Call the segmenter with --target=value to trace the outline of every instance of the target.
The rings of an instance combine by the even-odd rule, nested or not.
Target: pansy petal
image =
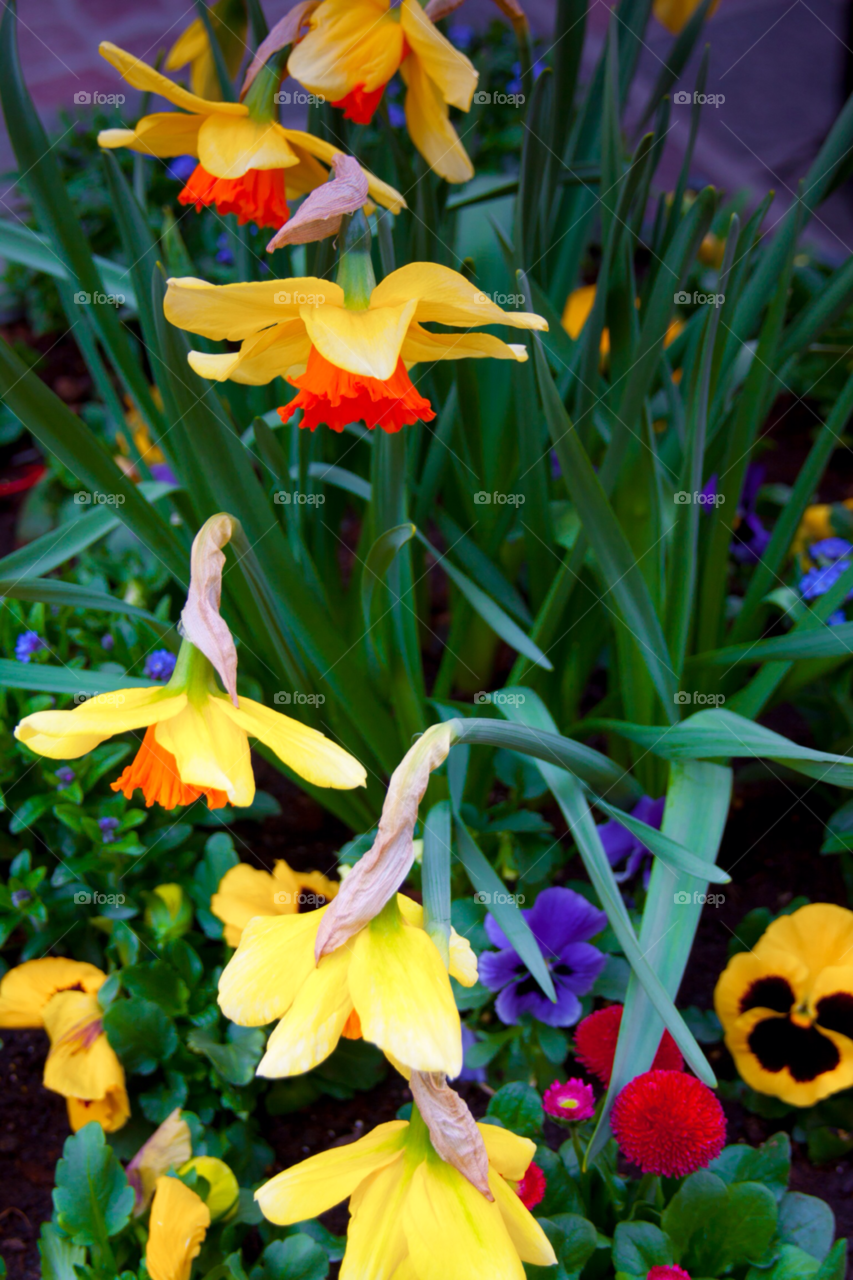
[[[451,326],[470,327],[480,325],[501,324],[523,329],[547,330],[547,321],[534,313],[502,310],[485,294],[459,273],[439,264],[419,262],[405,265],[392,272],[378,283],[371,296],[371,307],[395,306],[411,298],[419,299],[415,319],[418,323],[437,322]]]
[[[193,1260],[199,1253],[210,1222],[210,1212],[201,1197],[177,1178],[163,1176],[158,1178],[149,1221],[149,1233],[145,1257],[148,1272],[153,1280],[189,1280]]]
[[[814,976],[828,966],[849,963],[853,952],[853,912],[830,903],[812,903],[789,915],[780,917],[769,926],[753,950],[763,959],[775,958],[780,955],[797,955]]]
[[[278,1174],[256,1191],[255,1196],[267,1220],[280,1225],[287,1225],[312,1218],[347,1199],[365,1178],[394,1161],[404,1146],[408,1122],[396,1120],[380,1125],[355,1142],[320,1153]]]
[[[385,380],[394,373],[406,333],[417,303],[414,299],[396,306],[357,311],[327,306],[304,306],[300,313],[313,344],[327,360],[348,372]]]
[[[478,1122],[477,1126],[482,1136],[490,1164],[502,1177],[518,1181],[522,1179],[535,1153],[535,1143],[508,1130],[492,1124]]]
[[[327,1058],[336,1047],[344,1027],[353,1009],[347,979],[351,955],[349,948],[343,947],[321,959],[318,966],[300,988],[292,1005],[271,1035],[257,1071],[258,1076],[271,1078],[296,1075],[312,1069]]]
[[[478,75],[471,62],[444,37],[426,15],[418,0],[402,0],[400,8],[400,23],[408,44],[421,63],[427,75],[437,86],[446,102],[466,112],[470,109],[472,97],[477,85]]]
[[[59,957],[43,957],[28,961],[9,970],[0,981],[0,1027],[12,1028],[37,1027],[42,1026],[44,1009],[50,999],[60,991],[76,989],[95,994],[106,980],[106,974],[90,963]]]
[[[244,929],[238,949],[224,969],[219,982],[219,1005],[226,1017],[242,1026],[262,1026],[284,1015],[302,986],[315,969],[314,946],[317,932],[325,907],[316,911],[280,917],[261,917],[253,919]]]
[[[145,63],[110,42],[100,42],[99,53],[118,70],[122,76],[132,87],[164,97],[175,105],[191,113],[206,115],[217,113],[238,117],[248,115],[248,108],[241,103],[210,102],[198,97],[161,74]]]
[[[785,1012],[794,1004],[799,1004],[807,993],[809,974],[805,965],[795,954],[775,954],[765,960],[754,950],[741,952],[732,957],[718,980],[714,994],[715,1010],[724,1028],[728,1027],[750,1008],[760,1008],[768,1011]]]
[[[407,1254],[408,1248],[402,1222],[402,1209],[409,1186],[411,1171],[401,1153],[389,1164],[371,1175],[356,1188],[351,1197],[346,1250],[340,1273],[340,1280],[391,1280]]]
[[[70,1126],[75,1133],[92,1121],[99,1123],[106,1133],[114,1132],[122,1128],[129,1118],[131,1113],[129,1100],[125,1085],[109,1089],[104,1097],[95,1100],[66,1097],[67,1112]]]
[[[511,949],[509,941],[492,915],[488,912],[485,917],[484,925],[486,933],[492,945],[500,950]]]
[[[497,991],[516,979],[524,976],[527,972],[526,967],[516,952],[511,947],[497,952],[485,951],[480,955],[479,964],[480,981],[490,990]]]
[[[520,344],[508,344],[491,334],[471,332],[444,334],[434,334],[413,323],[409,328],[400,354],[407,365],[444,359],[485,358],[505,359],[520,362],[526,361],[528,357],[526,348]]]
[[[606,961],[606,955],[590,943],[580,942],[567,945],[560,954],[559,958],[552,968],[552,975],[568,990],[578,995],[586,994],[602,970]]]
[[[413,1266],[419,1280],[446,1280],[450,1276],[463,1276],[468,1280],[524,1280],[524,1269],[507,1231],[497,1205],[489,1201],[453,1167],[436,1158],[423,1162],[415,1171],[403,1211],[403,1223]]]
[[[124,1084],[123,1069],[102,1028],[102,1011],[95,994],[79,991],[61,991],[50,1000],[44,1010],[44,1024],[51,1041],[51,1048],[45,1064],[44,1081],[46,1087],[65,1096],[95,1100],[105,1097],[108,1091]]]
[[[488,1180],[504,1225],[515,1249],[523,1262],[544,1267],[554,1266],[558,1261],[553,1248],[543,1230],[517,1194],[493,1169]]]
[[[217,177],[232,180],[241,177],[250,169],[285,169],[298,163],[298,158],[289,144],[284,129],[275,122],[261,123],[247,117],[240,118],[212,115],[205,120],[198,133],[198,158],[205,170]]]
[[[438,87],[428,76],[417,56],[409,55],[399,69],[407,87],[405,102],[406,123],[413,143],[433,170],[447,181],[453,183],[465,183],[474,177],[474,168],[456,131],[449,119],[449,111]]]
[[[193,277],[170,278],[164,303],[165,318],[177,327],[216,340],[244,340],[271,326],[298,319],[306,298],[321,299],[327,304],[342,308],[344,301],[343,290],[334,282],[312,277],[290,278],[269,281],[214,285]]]
[[[177,770],[182,783],[204,789],[209,788],[225,792],[233,806],[245,807],[251,804],[256,792],[247,737],[223,710],[231,702],[224,697],[209,697],[201,703],[189,702],[178,716],[157,725],[155,733],[157,743],[175,757]]]
[[[313,785],[339,789],[348,789],[366,784],[366,772],[354,757],[317,730],[248,698],[240,697],[238,709],[223,701],[222,708],[230,720],[247,734],[263,742],[290,768]]]
[[[34,752],[52,759],[71,759],[87,753],[104,740],[115,735],[170,719],[183,711],[188,701],[184,693],[174,695],[160,685],[149,688],[135,688],[94,696],[72,710],[38,712],[24,718],[15,729],[15,736]]]
[[[606,928],[607,920],[605,912],[593,906],[582,894],[559,886],[554,886],[539,893],[533,908],[525,913],[529,925],[540,946],[548,959],[556,957],[568,943],[585,941]]]

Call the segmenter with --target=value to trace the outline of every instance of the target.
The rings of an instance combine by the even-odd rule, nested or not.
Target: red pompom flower
[[[725,1141],[726,1125],[722,1107],[711,1089],[696,1078],[681,1071],[652,1070],[636,1077],[627,1084],[617,1097],[611,1116],[612,1129],[623,1154],[644,1172],[672,1177],[684,1177],[707,1165],[720,1154]]]
[[[646,1280],[692,1280],[688,1272],[675,1264],[654,1265],[647,1273]]]
[[[526,1208],[531,1210],[542,1201],[546,1190],[546,1179],[542,1169],[532,1161],[521,1180],[514,1185],[517,1194]]]
[[[594,1075],[605,1085],[609,1085],[623,1010],[623,1005],[615,1004],[593,1013],[579,1023],[575,1035],[575,1057],[587,1071]],[[665,1030],[652,1065],[652,1070],[682,1071],[684,1059],[669,1032]]]

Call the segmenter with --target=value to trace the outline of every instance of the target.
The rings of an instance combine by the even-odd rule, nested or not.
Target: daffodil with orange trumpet
[[[136,787],[142,790],[147,806],[158,803],[167,809],[192,803],[203,795],[211,809],[227,805],[248,806],[256,793],[248,738],[261,741],[296,773],[314,785],[342,789],[365,785],[365,770],[350,754],[314,729],[236,693],[237,654],[232,636],[218,610],[224,554],[220,548],[230,540],[238,524],[232,517],[222,513],[207,521],[193,543],[191,585],[182,617],[184,637],[169,684],[127,689],[94,697],[72,710],[41,711],[25,717],[14,730],[17,738],[37,754],[53,759],[72,759],[87,754],[107,738],[144,727],[145,735],[136,757],[111,786],[130,798]],[[217,686],[217,671],[227,692]]]
[[[101,148],[125,148],[161,158],[192,154],[199,162],[178,198],[180,203],[201,207],[213,204],[220,214],[234,213],[240,222],[280,228],[289,216],[287,201],[303,195],[327,181],[328,167],[340,149],[304,131],[285,129],[275,118],[274,94],[281,74],[273,63],[265,65],[255,77],[244,102],[219,102],[198,97],[115,45],[104,41],[99,50],[132,87],[161,96],[181,110],[144,116],[133,129],[115,128],[100,131],[98,139]],[[401,195],[381,180],[367,174],[371,200],[397,213],[406,204]]]

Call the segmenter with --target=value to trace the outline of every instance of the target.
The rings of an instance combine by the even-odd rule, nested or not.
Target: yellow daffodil
[[[305,194],[326,181],[332,158],[340,149],[306,132],[284,128],[272,117],[272,87],[277,81],[260,75],[256,78],[257,92],[248,102],[215,102],[195,95],[111,43],[103,42],[99,51],[134,88],[160,95],[182,110],[145,116],[133,129],[107,129],[98,134],[99,145],[107,149],[126,147],[158,158],[192,154],[200,161],[179,196],[179,203],[201,206],[213,204],[221,214],[235,213],[240,223],[250,222],[279,229],[290,215],[286,201]],[[398,213],[405,203],[397,191],[368,173],[370,199]],[[268,82],[268,102],[255,109],[254,102]]]
[[[283,1225],[307,1220],[349,1197],[350,1218],[345,1255],[340,1272],[344,1280],[525,1280],[524,1262],[539,1266],[553,1266],[557,1260],[549,1240],[511,1185],[522,1179],[536,1150],[532,1141],[490,1124],[476,1125],[488,1156],[488,1197],[438,1155],[416,1106],[410,1120],[384,1123],[356,1142],[318,1154],[275,1176],[255,1193],[263,1214],[272,1222]]]
[[[201,18],[196,18],[179,37],[167,55],[164,65],[166,71],[175,72],[189,64],[191,89],[194,94],[209,101],[221,100],[221,90],[208,35]],[[219,0],[209,10],[210,21],[222,49],[227,70],[232,79],[236,76],[246,51],[247,18],[244,0]]]
[[[165,316],[176,326],[212,339],[241,341],[240,350],[222,355],[191,351],[188,362],[203,378],[259,385],[281,376],[300,389],[297,397],[278,411],[286,422],[297,407],[303,410],[301,426],[313,429],[322,422],[338,432],[355,420],[393,432],[420,419],[429,421],[436,415],[411,382],[407,369],[418,362],[477,357],[524,360],[527,352],[522,345],[508,344],[493,335],[472,332],[434,333],[422,326],[434,322],[463,331],[477,325],[501,324],[522,329],[547,329],[547,322],[536,314],[502,310],[463,276],[438,264],[414,263],[398,269],[356,299],[347,296],[341,284],[312,277],[216,286],[194,278],[170,279],[165,302]]]
[[[295,46],[288,62],[288,72],[311,92],[322,96],[344,110],[346,118],[360,124],[370,123],[388,82],[399,69],[406,86],[405,114],[412,141],[431,168],[451,183],[467,182],[474,176],[473,166],[449,118],[449,105],[469,111],[478,76],[470,61],[441,35],[417,0],[403,0],[393,8],[390,0],[323,0],[309,18],[310,32]]]
[[[321,1062],[333,1051],[341,1036],[370,1040],[407,1068],[458,1075],[462,1066],[461,1026],[447,971],[436,947],[423,928],[423,907],[399,893],[363,929],[316,963],[315,946],[318,930],[328,907],[301,914],[253,919],[245,926],[238,948],[219,980],[219,1004],[226,1016],[239,1025],[262,1026],[281,1018],[271,1035],[257,1074],[272,1077],[300,1074]],[[467,987],[477,979],[476,959],[467,941],[452,931],[450,942],[450,974]]]
[[[189,1280],[193,1261],[198,1255],[211,1220],[211,1213],[201,1197],[176,1178],[164,1176],[158,1179],[151,1209],[148,1239],[145,1258],[148,1271],[153,1280]]]
[[[831,904],[811,904],[773,922],[752,950],[737,954],[729,962],[715,988],[715,1007],[725,1033],[725,1041],[744,1080],[756,1091],[775,1096],[794,1106],[805,1107],[853,1084],[853,912]]]
[[[285,860],[276,860],[272,873],[241,862],[228,870],[220,882],[217,891],[211,899],[210,911],[225,924],[224,936],[226,944],[237,948],[244,929],[252,918],[260,916],[270,917],[297,914],[302,906],[313,907],[319,905],[319,900],[331,901],[338,892],[339,884],[316,871],[294,872]]]
[[[170,1171],[187,1165],[192,1155],[191,1133],[187,1122],[181,1117],[180,1109],[175,1109],[143,1145],[126,1167],[127,1178],[136,1195],[134,1213],[137,1217],[144,1212],[153,1197],[158,1179]]]
[[[578,339],[594,306],[596,294],[596,284],[581,287],[571,292],[566,301],[562,317],[562,326],[573,340]],[[663,346],[668,348],[684,329],[684,321],[674,319],[668,327]],[[609,329],[605,327],[602,331],[600,342],[600,356],[605,357],[610,353],[610,340]]]
[[[679,34],[699,6],[700,0],[654,0],[653,11],[656,18],[663,25],[673,34]],[[708,17],[712,16],[716,10],[719,0],[715,0],[708,12]]]
[[[0,982],[0,1027],[44,1027],[52,1044],[45,1065],[43,1081],[46,1088],[65,1096],[70,1124],[75,1132],[94,1119],[108,1132],[122,1128],[130,1114],[123,1069],[103,1030],[102,1013],[96,994],[106,980],[106,974],[90,964],[54,956],[26,962],[8,972]]]

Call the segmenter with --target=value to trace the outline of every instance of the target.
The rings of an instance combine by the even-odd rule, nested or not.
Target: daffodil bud
[[[191,577],[187,600],[181,615],[181,622],[185,637],[208,658],[220,676],[234,706],[239,707],[236,684],[237,664],[236,648],[230,631],[220,614],[222,575],[225,559],[222,549],[231,539],[239,522],[226,513],[219,513],[206,521],[194,539],[191,555]]]
[[[433,1147],[441,1158],[458,1170],[490,1202],[494,1197],[489,1187],[489,1161],[483,1138],[469,1109],[461,1097],[449,1087],[444,1074],[426,1073],[412,1071],[410,1085],[415,1104],[427,1126]]]

